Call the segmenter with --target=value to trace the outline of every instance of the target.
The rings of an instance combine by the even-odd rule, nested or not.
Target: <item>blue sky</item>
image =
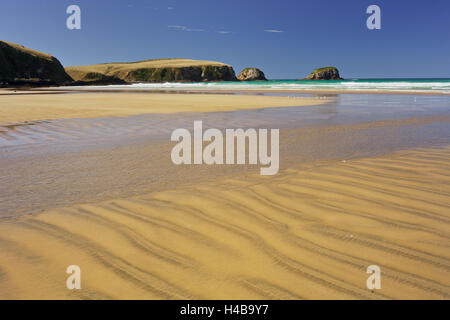
[[[56,56],[65,66],[109,62],[132,61],[155,58],[187,58],[220,61],[232,65],[237,73],[246,67],[260,67],[270,79],[304,78],[313,68],[332,65],[337,66],[344,78],[391,77],[450,77],[450,0],[311,0],[221,0],[1,0],[0,5],[0,39],[18,43]],[[82,30],[68,30],[66,26],[66,8],[72,4],[80,5],[82,12]],[[366,8],[373,3],[381,7],[382,30],[368,30],[366,26]]]

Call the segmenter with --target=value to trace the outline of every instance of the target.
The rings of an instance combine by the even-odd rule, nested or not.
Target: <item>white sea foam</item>
[[[87,89],[91,89],[116,90],[125,90],[129,89],[134,90],[191,90],[195,89],[210,90],[232,90],[249,89],[262,90],[266,89],[293,90],[334,90],[369,91],[386,91],[419,92],[428,92],[433,91],[445,93],[450,93],[450,80],[413,80],[409,81],[395,80],[361,80],[356,79],[344,81],[274,81],[252,82],[219,82],[197,83],[139,83],[127,85],[94,86]]]

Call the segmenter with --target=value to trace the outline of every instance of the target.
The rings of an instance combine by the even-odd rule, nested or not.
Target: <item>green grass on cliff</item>
[[[335,70],[338,68],[334,67],[330,66],[331,67],[324,67],[316,69],[311,73],[320,72],[331,70]]]
[[[72,82],[72,80],[68,75],[59,61],[54,57],[48,54],[44,53],[13,43],[0,40],[0,80],[10,82],[18,81],[20,80],[33,82],[42,81],[60,83]]]
[[[186,81],[221,80],[232,80],[233,72],[230,66],[219,62],[184,59],[151,59],[136,62],[114,63],[107,63],[94,65],[67,67],[66,70],[75,80],[86,80],[88,74],[100,74],[113,77],[131,82],[141,81],[145,82]]]

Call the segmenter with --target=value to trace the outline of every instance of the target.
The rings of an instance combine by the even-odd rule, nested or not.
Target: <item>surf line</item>
[[[173,131],[171,135],[171,141],[178,142],[173,148],[171,154],[171,159],[174,164],[179,165],[183,164],[188,165],[200,165],[202,164],[211,165],[215,164],[220,165],[224,164],[229,165],[245,165],[247,158],[250,165],[257,165],[259,159],[259,164],[267,167],[260,167],[260,175],[274,175],[278,173],[279,167],[279,129],[270,129],[270,156],[268,153],[268,129],[261,129],[257,130],[252,128],[246,130],[240,129],[225,129],[225,141],[222,131],[214,128],[210,128],[203,132],[203,121],[194,121],[193,138],[189,129],[179,128]],[[247,143],[248,140],[248,154],[246,155]],[[209,143],[204,147],[203,142]],[[193,160],[192,157],[192,144],[193,146]]]

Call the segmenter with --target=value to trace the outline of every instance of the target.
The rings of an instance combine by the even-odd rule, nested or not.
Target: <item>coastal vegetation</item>
[[[267,81],[264,73],[258,68],[246,68],[236,77],[234,70],[231,66],[220,62],[186,59],[152,59],[134,62],[107,63],[91,65],[75,66],[64,68],[55,57],[20,45],[0,40],[0,86],[7,87],[24,86],[95,85],[124,84],[135,83],[186,82],[248,81]],[[336,67],[325,67],[314,70],[305,80],[342,80]]]
[[[146,82],[194,82],[217,81],[236,81],[235,72],[231,66],[218,62],[183,59],[153,59],[129,63],[111,63],[86,66],[77,66],[65,68],[67,72],[74,80],[87,82],[98,81],[107,77],[115,81],[121,80],[127,83]]]
[[[58,85],[73,82],[72,78],[67,74],[58,59],[48,54],[24,47],[13,43],[0,40],[0,86],[19,85]]]

